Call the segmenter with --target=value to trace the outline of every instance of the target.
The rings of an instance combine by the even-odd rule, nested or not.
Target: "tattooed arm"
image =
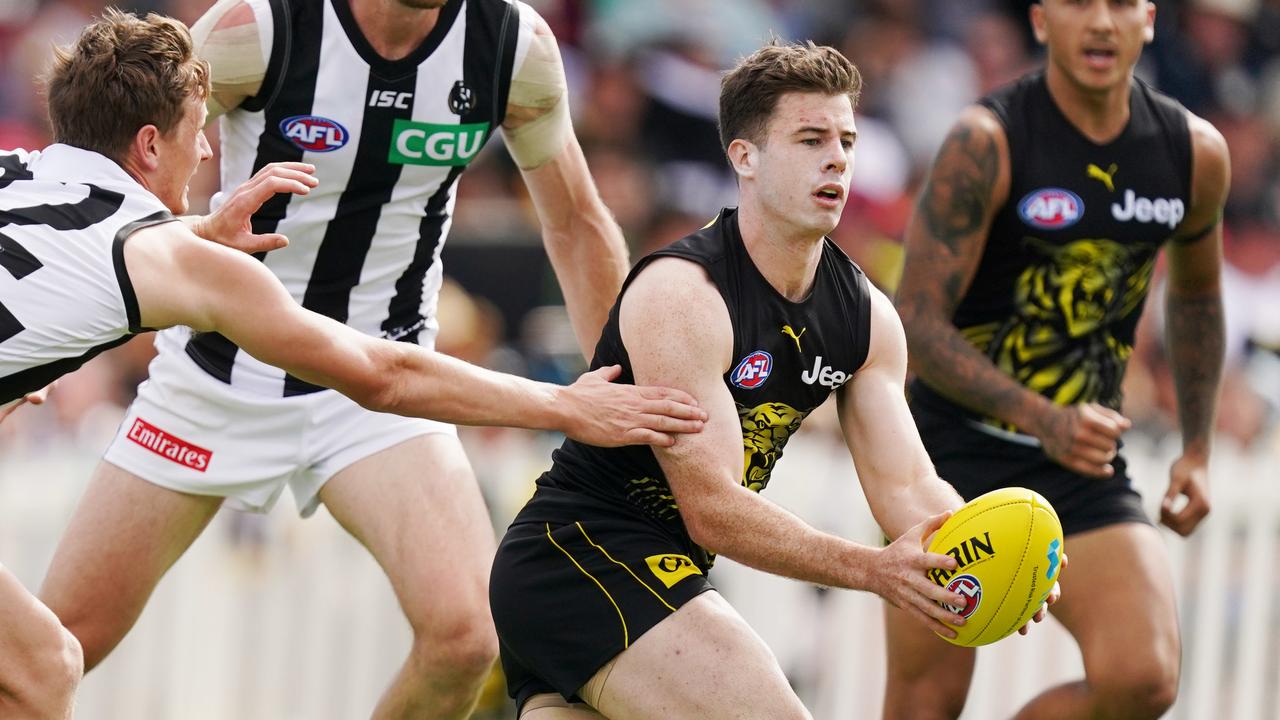
[[[1209,511],[1207,468],[1223,364],[1224,348],[1224,321],[1220,287],[1222,227],[1221,216],[1229,185],[1229,163],[1225,141],[1213,126],[1199,117],[1189,115],[1193,155],[1191,208],[1167,249],[1169,275],[1166,296],[1166,346],[1174,377],[1184,452],[1171,468],[1169,488],[1162,503],[1161,522],[1185,536],[1191,532]],[[1174,500],[1181,494],[1188,501],[1175,511]]]
[[[905,327],[912,369],[926,384],[949,399],[983,415],[997,417],[1038,438],[1050,458],[1079,473],[1099,477],[1109,476],[1118,438],[1128,422],[1117,413],[1094,403],[1062,408],[1011,379],[961,336],[951,320],[958,302],[968,288],[981,257],[995,212],[1007,201],[1010,182],[1008,146],[1003,127],[990,111],[977,105],[965,110],[938,153],[906,233],[906,261],[896,303]]]

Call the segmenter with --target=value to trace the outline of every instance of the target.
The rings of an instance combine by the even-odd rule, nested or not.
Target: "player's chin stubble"
[[[401,5],[408,8],[417,9],[438,9],[444,6],[448,0],[395,0]]]

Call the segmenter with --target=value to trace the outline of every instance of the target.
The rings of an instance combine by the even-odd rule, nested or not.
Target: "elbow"
[[[690,507],[682,504],[681,511],[686,530],[691,540],[700,547],[717,554],[726,554],[723,529],[713,513],[709,512],[698,506]]]
[[[392,348],[385,349],[380,347],[368,353],[359,373],[359,379],[350,386],[345,392],[351,399],[367,409],[377,412],[399,412],[404,400],[401,384],[398,380],[405,370],[400,360],[402,353],[392,343]]]

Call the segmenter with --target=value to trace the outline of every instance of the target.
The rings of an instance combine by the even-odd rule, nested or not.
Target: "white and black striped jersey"
[[[441,281],[440,252],[451,221],[457,178],[504,119],[513,70],[528,51],[533,23],[521,21],[520,3],[503,0],[451,0],[441,9],[437,25],[414,52],[399,61],[384,60],[374,51],[357,26],[347,0],[247,0],[257,16],[260,35],[271,50],[261,91],[221,119],[223,188],[234,188],[271,161],[302,161],[314,164],[320,184],[306,196],[279,195],[267,202],[251,221],[256,232],[281,232],[291,240],[289,246],[262,258],[301,305],[369,334],[433,347],[436,330],[435,309]],[[162,333],[161,352],[184,352],[207,373],[239,389],[263,395],[296,395],[320,389],[246,355],[221,335],[179,329]]]
[[[156,197],[131,178],[119,165],[100,154],[64,145],[53,145],[41,152],[0,151],[0,405],[44,386],[103,351],[124,342],[133,333],[141,331],[138,304],[123,260],[123,242],[134,230],[175,219]]]

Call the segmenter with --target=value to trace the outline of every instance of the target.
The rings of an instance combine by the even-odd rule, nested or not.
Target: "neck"
[[[1104,144],[1118,137],[1128,123],[1130,115],[1129,102],[1132,83],[1132,69],[1127,73],[1124,81],[1103,90],[1084,88],[1070,78],[1066,72],[1062,71],[1050,63],[1046,71],[1046,81],[1050,95],[1069,122],[1094,143]]]
[[[751,202],[744,194],[737,214],[740,233],[747,251],[753,262],[772,287],[789,300],[796,302],[803,300],[811,291],[822,252],[822,234],[799,228],[772,214],[758,203]]]
[[[141,170],[138,163],[128,158],[121,160],[117,160],[108,156],[104,156],[121,167],[127,174],[141,186],[151,192],[147,177]]]
[[[353,16],[362,33],[373,49],[382,57],[392,61],[402,59],[414,51],[434,28],[440,13],[440,8],[424,9],[409,7],[395,0],[349,0]]]

